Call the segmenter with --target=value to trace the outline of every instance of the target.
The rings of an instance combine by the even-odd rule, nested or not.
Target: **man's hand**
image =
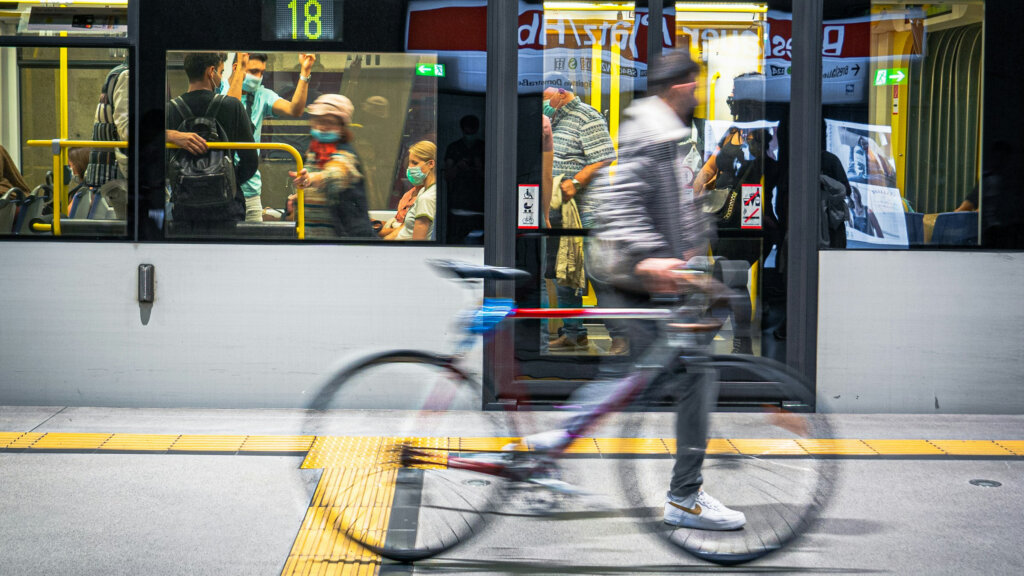
[[[208,150],[205,139],[195,133],[189,132],[182,132],[175,130],[166,130],[166,136],[167,140],[194,155],[200,155],[205,154]]]
[[[650,294],[679,294],[679,284],[681,276],[676,271],[685,268],[687,262],[676,258],[647,258],[637,263],[634,270],[635,274],[641,279]]]
[[[567,202],[572,199],[576,194],[576,188],[571,179],[563,179],[560,185],[561,193],[562,191],[563,202]]]
[[[315,54],[299,54],[300,72],[300,76],[310,76],[311,69],[316,60]]]
[[[244,53],[240,52],[236,54],[234,63],[234,67],[240,70],[244,74],[246,72],[249,58],[249,53]]]

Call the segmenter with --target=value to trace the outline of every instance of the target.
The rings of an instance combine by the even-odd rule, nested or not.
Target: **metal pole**
[[[787,305],[788,328],[787,363],[814,383],[816,375],[818,282],[818,252],[817,239],[820,215],[819,198],[819,182],[821,147],[821,71],[823,0],[802,0],[793,4],[792,47],[792,74],[789,142],[790,146]]]
[[[486,264],[500,266],[515,266],[515,254],[517,195],[517,160],[518,82],[518,1],[491,1],[487,7],[487,85],[485,109],[485,245],[484,259]],[[485,407],[497,400],[498,386],[511,382],[513,375],[514,339],[511,325],[485,342],[484,359],[485,388],[483,392],[483,402]],[[512,282],[487,280],[484,289],[486,297],[515,298],[515,287]]]

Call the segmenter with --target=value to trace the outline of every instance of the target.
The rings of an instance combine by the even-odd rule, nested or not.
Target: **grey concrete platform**
[[[816,530],[783,552],[745,566],[722,568],[693,559],[644,534],[630,515],[572,503],[553,517],[536,517],[505,510],[476,539],[444,556],[415,565],[418,574],[671,574],[694,573],[751,574],[1019,574],[1024,563],[1024,458],[956,458],[842,459],[837,491]],[[280,574],[320,473],[299,470],[300,456],[0,452],[0,574]],[[300,410],[174,410],[65,407],[0,407],[0,431],[289,435],[307,433],[379,434],[406,421],[400,413],[370,412],[344,422],[323,421]],[[1024,440],[1024,416],[885,416],[853,415],[833,417],[837,436],[852,438],[911,438]],[[609,459],[567,460],[566,478],[616,501],[616,463]],[[750,414],[715,413],[712,419],[712,436],[748,436],[760,428]],[[443,423],[443,434],[478,435],[493,422],[494,414],[466,413]],[[556,422],[562,415],[550,412],[534,414],[538,427]],[[968,482],[979,478],[999,481],[999,488],[981,488]],[[615,435],[614,422],[597,434]],[[709,490],[728,504],[730,495]]]

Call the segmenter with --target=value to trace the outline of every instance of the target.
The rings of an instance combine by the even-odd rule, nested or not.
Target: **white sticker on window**
[[[539,215],[540,185],[518,185],[518,229],[539,229]]]
[[[761,197],[762,187],[760,184],[744,184],[742,187],[742,213],[741,228],[746,229],[762,229],[762,201]]]

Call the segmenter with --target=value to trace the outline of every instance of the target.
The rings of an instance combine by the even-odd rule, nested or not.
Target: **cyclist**
[[[689,137],[693,111],[696,106],[696,78],[698,67],[684,51],[664,55],[653,62],[648,77],[649,97],[635,101],[625,112],[620,134],[619,164],[613,177],[607,168],[601,170],[589,199],[596,218],[593,249],[588,255],[587,269],[610,288],[600,303],[602,307],[621,308],[652,307],[652,300],[667,295],[677,296],[688,287],[676,271],[685,267],[689,259],[704,252],[714,231],[695,200],[683,197],[681,143]],[[734,530],[746,524],[744,513],[730,509],[702,490],[702,467],[706,442],[708,413],[716,380],[714,372],[690,373],[681,376],[677,389],[677,452],[665,505],[664,520],[669,525],[711,530]],[[622,390],[619,384],[632,368],[631,362],[606,356],[602,365],[602,378],[576,393],[572,403],[592,408]],[[584,427],[595,420],[586,410],[571,417],[562,429],[540,433],[525,439],[534,449],[542,452],[561,448],[586,431]],[[627,321],[633,360],[659,341],[659,322],[650,320]]]

